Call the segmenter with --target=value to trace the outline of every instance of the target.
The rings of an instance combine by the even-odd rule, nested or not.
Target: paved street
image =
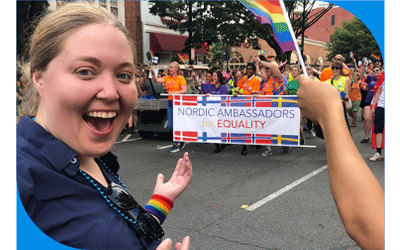
[[[193,179],[187,190],[176,200],[175,205],[163,226],[166,236],[176,242],[188,234],[191,238],[191,249],[359,249],[355,243],[348,237],[338,215],[330,190],[326,165],[324,141],[306,133],[306,144],[318,146],[314,148],[291,148],[287,154],[283,154],[281,147],[273,147],[273,155],[265,158],[261,156],[263,148],[258,150],[254,147],[249,147],[249,155],[241,156],[241,146],[233,145],[228,147],[219,154],[213,154],[214,144],[188,143],[183,151],[188,151],[193,165]],[[183,153],[170,154],[167,147],[173,143],[157,138],[150,140],[140,139],[138,135],[122,134],[112,150],[119,158],[121,166],[120,176],[138,202],[144,205],[151,196],[157,173],[163,173],[167,180],[171,175],[178,159]],[[384,162],[371,163],[367,160],[374,152],[369,144],[360,144],[363,137],[362,123],[359,117],[356,128],[352,128],[353,137],[362,155],[382,186],[384,186]],[[244,204],[256,209],[251,211],[243,209]]]

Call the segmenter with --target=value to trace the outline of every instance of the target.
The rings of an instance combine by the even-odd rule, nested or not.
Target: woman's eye
[[[86,76],[84,77],[94,75],[92,71],[88,69],[82,69],[77,72],[77,73],[82,76]]]
[[[125,73],[121,73],[120,75],[119,73],[117,77],[122,80],[128,81],[129,79],[129,82],[132,78],[131,75]]]

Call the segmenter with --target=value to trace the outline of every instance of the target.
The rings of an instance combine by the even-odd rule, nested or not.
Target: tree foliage
[[[331,35],[331,39],[328,45],[328,51],[331,53],[327,55],[329,60],[333,58],[336,54],[342,54],[346,59],[346,61],[351,61],[350,56],[350,52],[354,52],[354,57],[360,59],[364,57],[368,57],[372,54],[382,55],[381,54],[379,47],[375,39],[372,34],[366,26],[355,16],[352,20],[348,21],[343,21],[342,28],[336,27],[333,34]]]
[[[251,46],[255,49],[260,49],[258,42],[258,38],[265,40],[269,45],[276,52],[278,60],[283,61],[289,57],[290,52],[285,55],[280,48],[274,38],[272,29],[270,25],[261,25],[246,7],[237,1],[190,1],[193,5],[192,20],[193,39],[192,37],[193,46],[198,47],[205,43],[209,45],[215,44],[221,41],[225,44],[231,46],[241,46],[246,38],[251,40]],[[188,1],[181,0],[179,1],[149,1],[154,3],[150,10],[150,14],[161,16],[169,19],[167,24],[168,28],[178,31],[182,34],[190,29],[187,21],[188,13]],[[332,5],[322,10],[311,17],[309,15],[315,4],[315,0],[306,0],[302,1],[284,1],[288,15],[292,17],[291,20],[294,31],[296,37],[300,35],[303,31],[311,26],[330,9],[334,6]],[[297,6],[303,6],[307,7],[299,13],[295,12]],[[185,46],[189,48],[189,41],[187,40]]]

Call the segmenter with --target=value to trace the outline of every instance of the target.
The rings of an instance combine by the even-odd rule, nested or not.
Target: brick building
[[[96,0],[91,2],[93,2],[109,10],[116,16],[121,23],[125,25],[130,32],[135,43],[137,51],[136,50],[137,56],[136,61],[139,63],[143,63],[143,34],[142,30],[141,5],[141,1],[127,1],[117,0],[119,1],[111,0]],[[68,2],[64,0],[49,0],[49,10],[56,10],[59,6]]]

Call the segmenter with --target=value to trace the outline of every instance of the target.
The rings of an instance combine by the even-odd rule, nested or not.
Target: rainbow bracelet
[[[162,224],[170,211],[173,207],[173,202],[168,198],[161,195],[153,194],[149,202],[144,206],[144,210],[149,213],[155,216],[159,219],[160,223],[161,224]]]

